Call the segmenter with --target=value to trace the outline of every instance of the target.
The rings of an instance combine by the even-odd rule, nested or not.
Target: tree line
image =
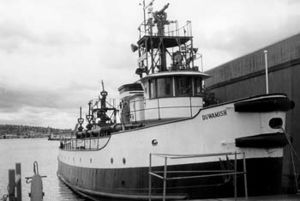
[[[60,134],[67,133],[71,131],[71,129],[61,129],[49,127],[39,127],[35,126],[19,125],[11,125],[7,124],[1,125],[0,123],[0,135],[18,135],[18,136],[34,134],[44,135],[48,135],[52,133],[56,134]]]

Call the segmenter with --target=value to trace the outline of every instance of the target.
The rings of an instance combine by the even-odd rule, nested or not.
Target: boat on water
[[[133,199],[137,200],[158,199],[212,198],[233,196],[233,192],[239,195],[256,195],[277,194],[281,192],[281,184],[283,153],[283,148],[289,143],[289,139],[284,129],[286,122],[286,112],[293,108],[294,104],[285,94],[264,94],[225,103],[217,104],[214,98],[205,96],[203,87],[204,80],[209,77],[195,65],[198,53],[193,44],[193,37],[191,31],[191,21],[179,28],[177,21],[168,20],[166,11],[169,3],[160,10],[154,12],[150,8],[148,18],[145,13],[144,21],[139,28],[139,38],[136,44],[130,46],[132,51],[138,53],[138,67],[135,72],[140,77],[136,82],[122,85],[119,89],[120,97],[119,108],[106,102],[108,94],[102,82],[102,90],[98,99],[90,101],[85,128],[81,110],[72,138],[61,141],[58,158],[58,177],[73,190],[82,195],[93,198]],[[143,1],[143,11],[151,7],[153,2],[146,6]],[[120,120],[116,119],[119,113]]]
[[[48,140],[51,141],[59,141],[63,140],[70,139],[71,135],[70,137],[70,133],[66,134],[62,133],[58,133],[54,134],[56,133],[50,133],[52,134],[48,135]]]

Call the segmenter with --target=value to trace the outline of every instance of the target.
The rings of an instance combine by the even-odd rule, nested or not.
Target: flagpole
[[[265,74],[266,88],[266,94],[269,94],[269,87],[268,72],[268,54],[267,56],[268,52],[267,50],[264,50],[265,65]]]

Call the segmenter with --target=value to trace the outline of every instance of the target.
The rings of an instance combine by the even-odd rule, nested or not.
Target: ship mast
[[[152,4],[153,6],[154,1],[155,0],[153,0],[147,5],[146,6],[145,0],[143,0],[143,5],[142,3],[143,8],[143,12],[144,24],[143,22],[144,28],[144,32],[146,33],[147,26],[146,25],[147,18],[146,17],[146,10],[147,8],[151,8]]]
[[[193,70],[198,71],[198,67],[194,66],[194,61],[196,58],[197,49],[193,47],[193,40],[191,30],[191,22],[189,21],[179,29],[177,21],[172,21],[168,20],[166,11],[169,7],[169,3],[159,10],[152,12],[152,6],[154,1],[152,1],[146,6],[145,0],[143,2],[143,9],[144,19],[138,30],[140,37],[136,45],[132,43],[131,47],[133,52],[138,51],[139,58],[138,61],[138,67],[135,73],[143,77],[144,72],[146,75],[161,72],[179,70]],[[148,17],[146,17],[146,8],[147,10]]]
[[[160,11],[153,12],[154,22],[157,26],[157,35],[160,36],[164,36],[165,34],[165,25],[169,24],[169,22],[167,19],[167,13],[164,11],[168,8],[169,4],[168,2]],[[166,49],[163,44],[159,47],[160,53],[160,62],[161,62],[159,71],[165,71],[167,70],[166,65],[167,65],[166,60]]]

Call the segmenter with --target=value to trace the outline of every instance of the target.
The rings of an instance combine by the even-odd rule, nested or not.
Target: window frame
[[[173,86],[173,76],[169,77],[160,77],[156,78],[156,82],[157,98],[163,98],[170,97],[174,97]],[[163,89],[161,90],[159,90],[158,86],[159,80],[164,80],[164,82],[162,84],[164,85],[159,88],[163,87]],[[167,85],[169,85],[169,92],[170,92],[169,94],[165,93]],[[163,93],[162,95],[159,91],[163,91]],[[168,79],[168,83],[166,82]]]

